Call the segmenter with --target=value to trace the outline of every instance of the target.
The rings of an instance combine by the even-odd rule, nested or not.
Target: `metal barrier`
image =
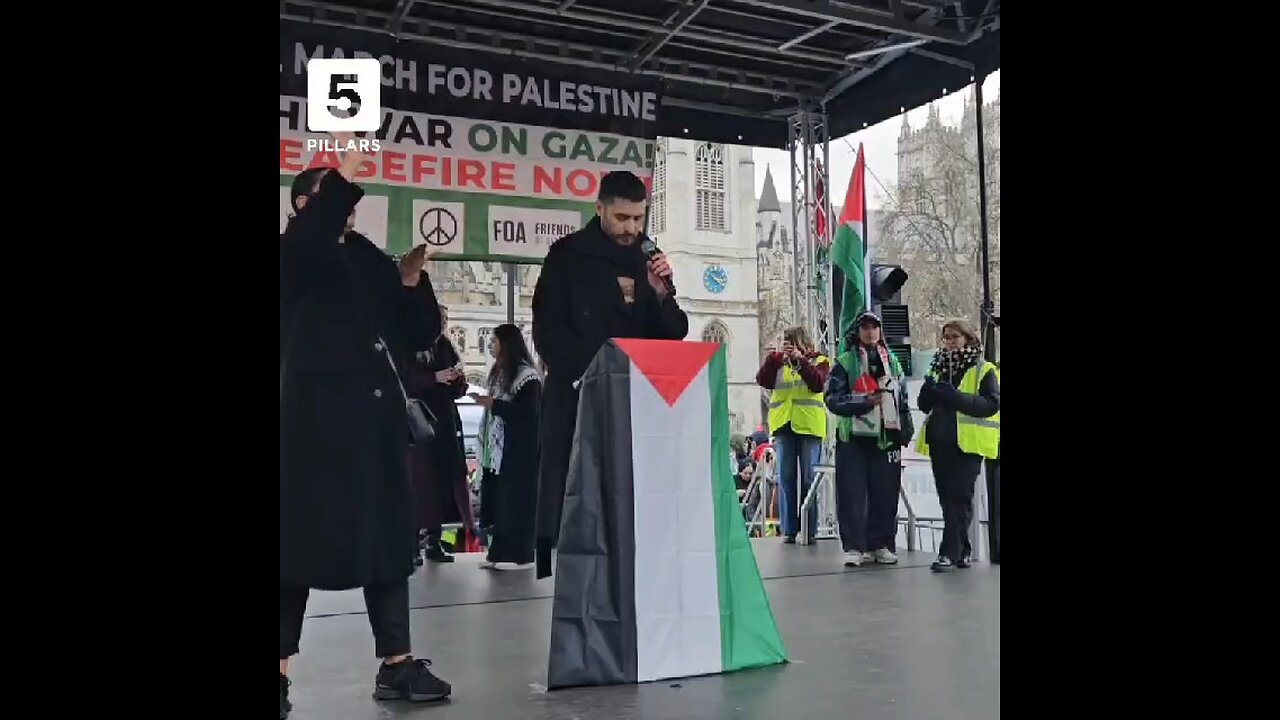
[[[930,531],[931,541],[927,550],[936,553],[940,542],[940,536],[943,531],[943,519],[935,517],[918,517],[914,519],[914,523],[907,518],[900,516],[897,521],[898,526],[908,525],[906,536],[909,551],[926,551],[921,540],[923,531]],[[974,549],[974,559],[983,559],[980,554],[982,547],[982,543],[974,542],[972,545]],[[987,519],[975,521],[972,527],[977,528],[985,535],[985,531],[980,529],[989,524]]]
[[[907,549],[910,553],[916,551],[918,547],[917,526],[917,519],[908,494],[900,481],[900,497],[907,510],[907,515],[905,519],[907,527],[906,529]],[[898,524],[902,524],[903,519],[900,515],[898,519]]]
[[[818,518],[818,525],[813,534],[813,540],[828,539],[838,537],[838,524],[836,518],[835,484],[834,480],[835,464],[819,464],[814,466],[814,479],[799,509],[800,528],[797,540],[798,544],[809,544],[809,508],[817,502]],[[796,496],[799,497],[801,475],[797,472],[797,489]]]
[[[813,483],[800,508],[800,530],[797,543],[808,544],[808,510],[816,501],[818,508],[818,526],[814,535],[814,540],[837,538],[839,529],[836,517],[835,465],[823,463],[815,466]],[[917,517],[904,482],[900,484],[899,492],[902,506],[906,508],[906,515],[897,517],[898,526],[905,523],[907,551],[912,552],[923,549],[921,531],[928,530],[931,534],[931,551],[936,552],[944,518],[936,517]],[[985,477],[985,463],[975,485],[973,521],[968,529],[974,560],[985,560],[989,559],[988,534],[983,528],[988,522],[988,514]],[[907,460],[900,457],[899,461],[905,474]],[[800,481],[797,473],[797,492]],[[911,458],[916,462],[922,458]]]

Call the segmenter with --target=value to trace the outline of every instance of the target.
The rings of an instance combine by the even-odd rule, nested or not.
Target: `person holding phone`
[[[800,528],[799,509],[813,482],[814,468],[819,461],[826,430],[827,413],[823,405],[822,394],[830,368],[830,360],[815,349],[807,331],[798,325],[784,331],[782,351],[767,354],[757,375],[757,384],[770,391],[768,422],[776,450],[782,529],[785,543],[794,544]],[[815,502],[808,511],[808,542],[812,542],[817,524],[817,506]]]
[[[440,563],[454,563],[454,557],[441,546],[443,523],[459,523],[474,532],[475,522],[471,507],[467,478],[465,446],[463,442],[461,417],[455,402],[465,394],[468,386],[459,355],[448,336],[448,308],[440,304],[441,333],[430,350],[418,353],[411,367],[410,395],[422,401],[434,417],[435,436],[424,449],[409,445],[410,469],[414,484],[421,553],[414,562],[421,565],[424,559]]]
[[[280,718],[290,713],[288,667],[290,657],[297,654],[310,590],[363,589],[377,657],[383,658],[374,680],[375,699],[437,700],[449,696],[452,687],[429,671],[430,661],[411,656],[408,578],[415,571],[416,527],[404,449],[409,430],[406,404],[397,376],[415,352],[429,349],[440,334],[440,315],[429,283],[422,271],[429,254],[422,245],[396,263],[366,237],[354,231],[355,208],[364,193],[352,180],[369,156],[347,151],[336,168],[316,167],[296,175],[290,191],[293,212],[279,241],[280,335],[279,561],[280,583]],[[351,134],[334,134],[344,147]]]

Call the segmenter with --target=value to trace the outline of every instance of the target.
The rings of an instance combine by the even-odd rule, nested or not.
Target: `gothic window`
[[[659,138],[655,144],[650,208],[649,212],[650,220],[650,234],[655,235],[665,232],[667,225],[667,207],[665,202],[667,178],[666,166],[667,142],[665,138]]]
[[[478,338],[478,343],[477,348],[481,354],[482,357],[488,357],[488,352],[489,344],[493,329],[489,327],[483,327],[479,329]]]
[[[696,224],[697,230],[728,232],[726,208],[726,176],[723,144],[703,143],[698,146],[695,156]]]
[[[467,356],[466,336],[466,328],[458,326],[453,326],[448,329],[449,337],[456,350],[463,360]]]
[[[704,327],[702,334],[702,342],[712,343],[716,343],[724,346],[726,354],[726,362],[728,358],[730,335],[727,328],[720,320],[713,320]]]

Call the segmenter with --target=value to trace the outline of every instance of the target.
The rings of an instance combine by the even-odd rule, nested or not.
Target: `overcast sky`
[[[830,143],[831,198],[833,206],[842,204],[853,170],[858,144],[863,142],[868,171],[867,182],[867,202],[872,209],[882,207],[884,194],[876,178],[887,187],[896,183],[897,159],[897,139],[901,130],[902,117],[899,115]],[[758,199],[762,189],[767,167],[772,167],[775,185],[780,201],[787,203],[790,198],[790,155],[784,150],[753,148],[756,182],[755,194]],[[942,122],[946,124],[959,124],[963,111],[965,94],[971,91],[972,85],[959,90],[953,89],[944,96],[939,88],[939,98],[936,102]],[[997,71],[988,76],[983,86],[984,98],[989,104],[998,94],[1001,73]],[[908,120],[913,128],[921,127],[927,118],[928,104],[907,111]]]

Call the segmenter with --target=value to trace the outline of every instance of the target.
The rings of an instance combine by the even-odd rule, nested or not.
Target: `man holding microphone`
[[[597,215],[584,228],[553,243],[545,259],[532,302],[534,345],[547,367],[542,415],[541,459],[537,519],[537,578],[550,576],[550,552],[558,538],[565,486],[577,417],[578,391],[576,384],[604,342],[611,338],[684,339],[688,332],[688,319],[674,297],[671,268],[664,255],[647,241],[642,231],[647,210],[647,191],[642,181],[630,171],[615,171],[602,177],[596,207]]]

